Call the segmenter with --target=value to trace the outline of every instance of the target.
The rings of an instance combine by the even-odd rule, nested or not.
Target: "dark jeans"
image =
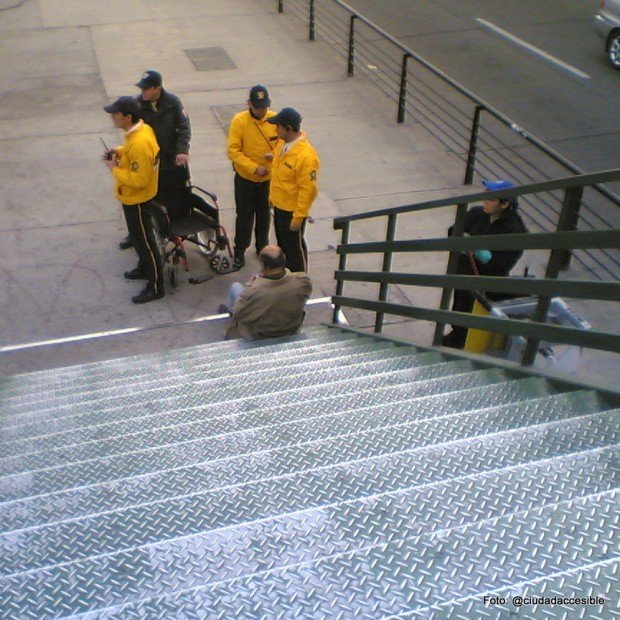
[[[284,252],[286,256],[286,267],[292,272],[308,272],[308,251],[304,237],[307,219],[304,219],[299,231],[290,231],[290,224],[294,213],[286,211],[274,207],[274,220],[277,242]]]
[[[238,174],[235,174],[234,181],[236,212],[236,225],[234,245],[234,251],[235,257],[242,258],[251,243],[252,231],[254,227],[256,252],[259,253],[269,242],[270,214],[268,197],[269,193],[269,182],[256,182],[245,179]]]
[[[157,230],[155,207],[152,200],[136,205],[122,205],[129,233],[139,258],[139,265],[143,270],[148,280],[148,288],[157,293],[164,293],[163,263],[164,258]]]

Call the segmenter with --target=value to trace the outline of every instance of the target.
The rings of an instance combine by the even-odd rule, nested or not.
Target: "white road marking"
[[[167,328],[196,323],[218,320],[229,318],[228,313],[205,316],[178,323],[170,323],[141,327],[133,327],[74,336],[29,343],[5,346],[0,347],[0,353],[10,352],[53,345],[77,342],[86,340],[102,338],[117,335],[121,335],[162,328]],[[331,297],[322,297],[308,300],[307,305],[316,305],[326,303],[331,303]]]
[[[571,65],[549,54],[543,50],[515,36],[503,29],[488,21],[481,18],[476,18],[476,21],[485,28],[495,33],[531,53],[541,58],[582,79],[591,79],[591,76]]]

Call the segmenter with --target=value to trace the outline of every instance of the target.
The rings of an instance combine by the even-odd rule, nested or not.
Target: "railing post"
[[[408,79],[408,60],[412,55],[406,52],[403,56],[401,71],[401,76],[399,94],[398,108],[397,123],[404,123],[405,119],[406,111],[407,87]]]
[[[310,0],[309,13],[309,41],[315,41],[316,32],[315,29],[315,0]]]
[[[354,54],[355,50],[354,46],[355,32],[355,21],[357,17],[356,15],[351,15],[350,18],[349,31],[348,54],[348,66],[347,73],[348,77],[352,77],[354,74]]]
[[[475,171],[477,144],[481,113],[484,107],[478,104],[475,109],[472,125],[469,144],[464,183],[466,185],[472,185]]]
[[[347,221],[343,223],[341,239],[341,245],[347,245],[349,240],[350,222]],[[337,278],[335,296],[342,296],[344,288],[344,280]],[[344,271],[346,268],[346,253],[344,253],[339,255],[339,263],[338,267],[339,271]],[[338,317],[340,310],[340,305],[334,304],[332,319],[333,324],[338,323]]]
[[[584,188],[580,186],[567,188],[565,192],[557,230],[559,231],[572,230],[563,226],[571,225],[573,213],[576,205],[580,204],[582,199]],[[546,270],[545,277],[556,279],[561,271],[565,256],[568,251],[564,249],[553,249],[550,254]],[[521,365],[525,366],[529,366],[534,363],[540,342],[540,339],[534,338],[528,338],[521,361]],[[544,323],[546,322],[551,300],[551,296],[539,296],[535,312],[532,321]]]
[[[452,232],[452,236],[463,236],[465,222],[468,204],[459,204],[457,207],[457,212]],[[456,274],[460,252],[454,251],[450,253],[446,270],[446,274]],[[452,288],[443,288],[439,309],[442,310],[449,310],[449,306],[453,290]],[[445,323],[437,323],[432,342],[433,346],[440,346],[443,336],[443,332],[445,327]]]
[[[397,214],[390,214],[388,217],[388,223],[386,237],[386,242],[390,243],[394,241],[396,229],[396,222]],[[389,273],[391,269],[392,259],[393,254],[391,250],[387,250],[384,254],[382,269],[382,273]],[[374,333],[381,333],[383,328],[384,318],[384,313],[379,310],[376,314]],[[383,302],[387,300],[389,283],[381,283],[380,286],[378,301]]]
[[[278,13],[284,13],[284,0],[278,0]]]
[[[583,194],[583,188],[568,188],[565,194],[558,224],[558,230],[571,231],[577,230],[579,217]],[[557,251],[560,253],[560,270],[568,269],[572,256],[572,251],[567,249]],[[582,190],[579,192],[575,191],[578,189]]]

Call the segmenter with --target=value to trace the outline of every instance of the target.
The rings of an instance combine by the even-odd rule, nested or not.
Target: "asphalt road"
[[[599,5],[597,0],[405,0],[347,0],[347,3],[445,72],[587,171],[592,171],[620,167],[620,73],[609,66],[603,52],[603,43],[593,30],[593,17]],[[492,27],[497,27],[553,57],[569,67],[559,65],[510,41]]]

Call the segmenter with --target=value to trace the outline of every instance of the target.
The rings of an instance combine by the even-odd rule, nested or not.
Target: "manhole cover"
[[[206,48],[201,48],[185,49],[186,53],[198,71],[207,71],[233,69],[237,67],[222,47],[208,47]]]

